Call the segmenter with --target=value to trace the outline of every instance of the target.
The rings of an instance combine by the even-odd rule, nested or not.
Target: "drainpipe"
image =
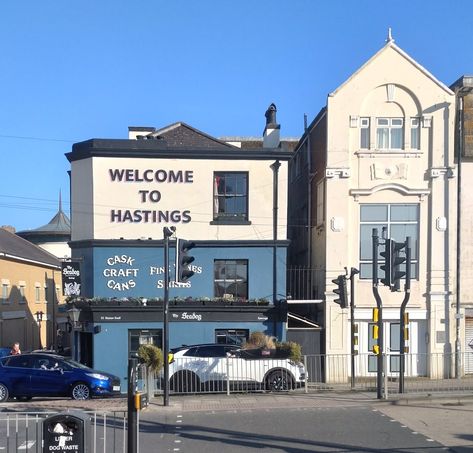
[[[281,165],[278,159],[269,167],[273,170],[273,272],[273,306],[275,309],[277,302],[277,238],[278,216],[278,172]],[[276,337],[277,335],[276,330],[277,322],[275,317],[273,323],[273,332]]]

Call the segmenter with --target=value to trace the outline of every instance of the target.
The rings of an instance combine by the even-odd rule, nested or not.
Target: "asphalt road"
[[[232,452],[286,452],[291,453],[314,452],[427,452],[431,453],[448,451],[445,447],[432,439],[412,430],[377,410],[370,407],[325,407],[321,408],[285,408],[261,410],[261,409],[161,414],[157,412],[147,414],[143,413],[140,437],[140,451],[145,452],[211,453]]]

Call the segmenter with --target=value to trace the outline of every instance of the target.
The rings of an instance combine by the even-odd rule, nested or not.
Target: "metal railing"
[[[0,412],[0,451],[7,453],[26,451],[37,453],[43,452],[40,443],[42,423],[45,418],[58,413],[56,412],[16,412],[12,413]],[[123,411],[111,411],[109,412],[86,412],[91,418],[91,437],[92,453],[121,452],[126,453],[127,414]]]
[[[464,352],[461,356],[461,376],[457,378],[454,374],[455,353],[413,354],[404,354],[405,367],[404,378],[404,393],[468,391],[473,390],[473,352]],[[320,390],[351,389],[351,356],[347,354],[333,355],[315,355],[305,356],[305,363],[308,375],[308,390]],[[357,354],[355,358],[355,390],[375,390],[377,383],[377,357],[373,354]],[[399,393],[400,364],[401,356],[397,353],[389,353],[384,356],[385,364],[384,377],[389,393]]]
[[[274,391],[290,391],[302,387],[305,391],[344,390],[377,391],[377,358],[373,353],[355,355],[355,380],[351,380],[351,358],[350,354],[308,355],[303,356],[304,370],[293,363],[288,369],[288,361],[273,359],[248,360],[227,358],[177,359],[171,367],[170,378],[170,389],[172,393],[234,393]],[[473,390],[473,352],[464,352],[461,357],[462,376],[458,378],[454,376],[454,366],[455,354],[405,354],[404,393],[469,391]],[[385,354],[384,384],[390,394],[399,393],[400,365],[401,355],[394,353]],[[154,390],[150,390],[150,398],[163,392],[163,380],[158,376],[155,380]],[[304,374],[302,380],[296,370]],[[148,388],[153,389],[152,385],[148,384]]]
[[[289,359],[245,359],[237,357],[223,357],[221,358],[176,358],[170,366],[169,380],[170,392],[179,394],[192,393],[222,393],[260,391],[288,391],[305,386],[305,371],[302,364],[297,364]],[[156,390],[158,394],[164,390],[164,383],[161,375],[157,378]]]

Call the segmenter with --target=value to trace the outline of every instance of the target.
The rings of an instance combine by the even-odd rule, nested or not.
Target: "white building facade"
[[[429,376],[436,374],[449,375],[450,362],[444,360],[440,369],[434,356],[450,357],[454,351],[455,333],[455,284],[456,168],[454,159],[455,94],[398,47],[391,38],[386,45],[329,96],[326,106],[308,128],[297,149],[308,160],[312,213],[308,241],[311,252],[307,259],[318,272],[317,285],[319,296],[326,302],[318,317],[325,330],[325,351],[327,355],[350,354],[350,309],[343,309],[334,301],[337,297],[332,280],[354,267],[359,270],[354,287],[354,319],[358,329],[358,350],[360,357],[357,374],[367,375],[376,374],[376,357],[370,353],[374,344],[372,310],[377,305],[373,293],[373,229],[377,228],[381,243],[382,234],[401,243],[410,236],[412,253],[411,292],[407,308],[410,317],[408,348],[415,362],[407,367],[410,375]],[[388,355],[387,365],[389,373],[396,373],[399,367],[400,321],[400,307],[404,297],[404,280],[400,292],[393,292],[380,284],[384,323],[384,350]]]

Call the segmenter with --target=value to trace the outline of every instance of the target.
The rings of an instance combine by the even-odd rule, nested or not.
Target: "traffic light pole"
[[[175,227],[167,228],[169,227],[163,227],[164,243],[164,290],[163,313],[163,341],[162,339],[164,362],[163,366],[164,372],[164,385],[163,402],[164,406],[169,406],[169,362],[168,358],[169,354],[169,237],[175,232]]]
[[[377,398],[382,400],[383,374],[383,363],[384,359],[383,352],[384,334],[382,310],[382,301],[378,289],[378,259],[379,237],[377,228],[373,228],[372,233],[373,254],[372,288],[378,310],[378,321],[377,321],[379,336],[378,340],[379,352],[377,358]]]
[[[355,299],[354,292],[355,294],[354,276],[360,272],[357,269],[352,267],[350,273],[350,306],[351,328],[351,389],[354,390],[355,386],[355,321],[354,317],[355,307]]]
[[[406,307],[410,297],[410,290],[411,268],[411,252],[410,237],[407,237],[405,242],[406,264],[406,273],[405,292],[404,299],[401,305],[400,314],[400,363],[399,386],[399,393],[404,393],[404,384],[405,362],[405,340],[406,342],[405,334],[406,330],[405,319],[405,313]]]

